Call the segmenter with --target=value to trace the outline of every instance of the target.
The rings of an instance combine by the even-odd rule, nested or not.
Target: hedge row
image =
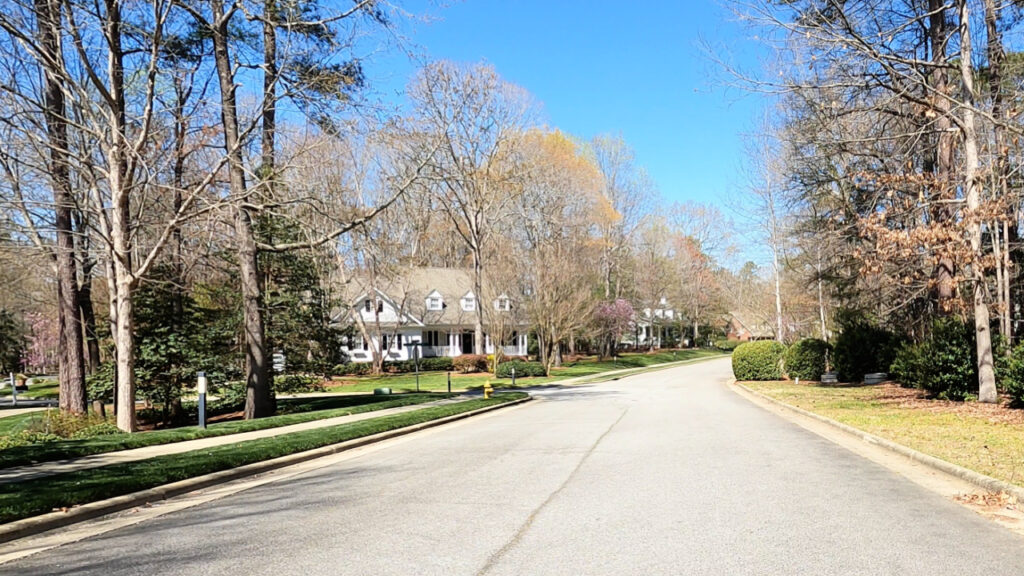
[[[744,342],[737,340],[720,339],[716,340],[714,344],[717,349],[724,351],[733,351],[740,345],[744,343]]]
[[[510,378],[512,374],[512,369],[515,368],[515,374],[517,378],[526,377],[543,377],[547,376],[543,363],[539,362],[530,362],[519,360],[500,363],[496,373],[497,378]]]
[[[433,371],[454,371],[453,359],[449,357],[433,357],[429,358],[420,358],[419,367],[420,372]],[[372,371],[372,363],[353,363],[335,365],[333,375],[354,376],[369,375]],[[410,373],[416,370],[415,362],[411,360],[403,361],[384,361],[383,368],[383,373]]]

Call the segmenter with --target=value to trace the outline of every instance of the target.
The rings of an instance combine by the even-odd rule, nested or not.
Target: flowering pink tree
[[[48,373],[55,371],[57,364],[57,355],[59,351],[59,330],[56,318],[35,312],[25,314],[25,319],[30,331],[29,342],[24,361],[25,372]]]
[[[634,310],[631,304],[625,299],[617,299],[612,301],[602,302],[598,304],[593,315],[597,338],[601,343],[601,355],[605,357],[611,356],[624,334],[632,324],[634,317]]]

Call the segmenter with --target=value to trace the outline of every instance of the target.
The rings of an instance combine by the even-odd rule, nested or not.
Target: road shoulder
[[[972,497],[981,494],[1004,491],[1015,497],[1018,502],[1024,502],[1024,491],[1020,488],[960,467],[887,440],[880,438],[825,417],[790,405],[747,388],[733,380],[729,380],[725,385],[735,393],[761,408],[805,429],[875,463],[880,465],[922,487],[968,508],[1024,537],[1024,514],[1014,506],[988,505],[976,503],[985,499]]]

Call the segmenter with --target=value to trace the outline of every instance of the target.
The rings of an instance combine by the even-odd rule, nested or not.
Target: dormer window
[[[432,311],[439,311],[443,310],[444,304],[442,297],[436,290],[427,296],[426,301],[426,306],[427,310]]]
[[[507,296],[503,295],[494,300],[494,306],[495,310],[502,311],[511,311],[511,300]]]
[[[461,301],[463,311],[476,311],[476,302],[475,295],[471,292],[465,295]]]
[[[372,312],[373,311],[372,306],[372,302],[370,299],[366,299],[365,301],[364,299],[364,311],[368,313]]]

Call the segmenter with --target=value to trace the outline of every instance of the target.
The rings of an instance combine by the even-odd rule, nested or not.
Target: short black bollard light
[[[451,373],[449,370],[447,373],[447,381],[448,393],[451,394]]]
[[[198,372],[197,376],[198,378],[197,384],[198,398],[198,417],[199,427],[205,429],[206,427],[206,398],[208,382],[205,372]]]

